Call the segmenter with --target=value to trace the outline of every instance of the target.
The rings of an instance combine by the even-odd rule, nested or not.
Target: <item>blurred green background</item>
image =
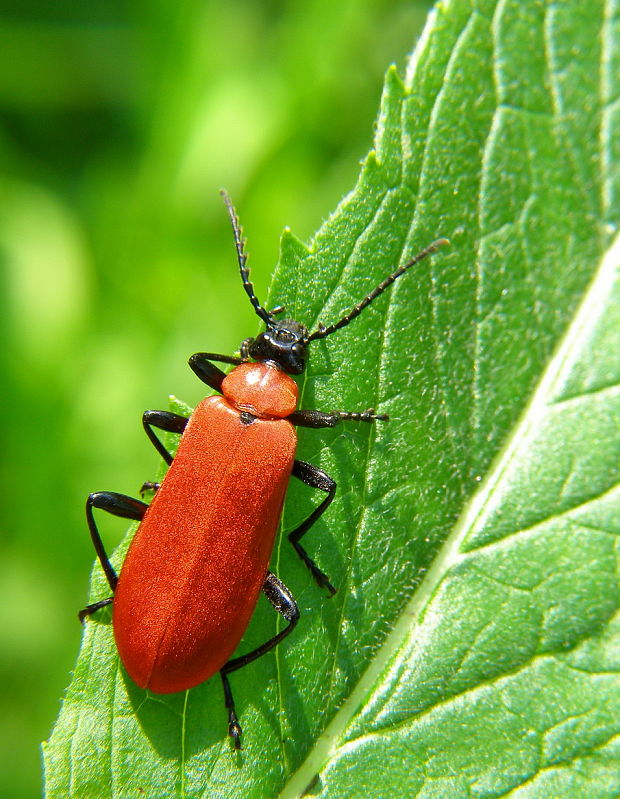
[[[226,185],[236,201],[247,233],[256,289],[264,299],[284,225],[306,240],[356,180],[359,161],[369,149],[385,70],[393,61],[403,68],[431,4],[425,0],[372,0],[284,2],[142,2],[138,0],[41,3],[5,0],[0,25],[0,153],[3,177],[0,186],[2,472],[0,696],[0,798],[40,795],[39,741],[48,736],[81,639],[76,613],[85,603],[93,552],[84,520],[84,499],[91,490],[109,489],[135,495],[143,480],[154,477],[159,460],[140,428],[142,409],[166,407],[170,391],[194,404],[203,394],[185,361],[190,353],[203,349],[232,352],[258,325],[240,286],[228,222],[217,190]],[[104,529],[111,548],[126,524],[110,519]]]

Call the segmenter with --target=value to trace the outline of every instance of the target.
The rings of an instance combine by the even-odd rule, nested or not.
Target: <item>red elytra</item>
[[[113,624],[117,647],[126,671],[139,686],[162,694],[188,689],[208,679],[227,662],[246,630],[265,579],[298,441],[293,425],[283,417],[295,411],[298,385],[284,372],[259,362],[237,366],[222,382],[223,397],[211,396],[200,403],[190,418],[173,461],[133,539],[120,574],[113,602]],[[249,411],[257,417],[251,425],[240,422],[240,411]]]
[[[441,238],[396,269],[338,322],[310,333],[303,325],[291,319],[279,321],[259,304],[250,281],[241,229],[230,199],[223,193],[232,224],[243,286],[266,330],[242,344],[239,357],[198,352],[190,358],[190,366],[202,381],[223,395],[203,399],[189,420],[168,411],[146,411],[143,420],[146,433],[170,467],[161,485],[144,484],[157,490],[151,504],[114,492],[95,492],[87,498],[86,515],[94,547],[113,594],[84,608],[79,615],[82,621],[106,605],[113,604],[113,628],[119,654],[128,674],[141,687],[160,693],[178,692],[197,685],[219,671],[222,680],[229,732],[237,749],[242,737],[228,676],[268,652],[292,631],[300,616],[293,594],[268,568],[289,479],[292,475],[327,495],[302,523],[288,533],[289,541],[319,586],[334,594],[336,590],[299,541],[332,502],[337,483],[320,468],[294,458],[297,440],[294,425],[313,428],[332,427],[344,421],[371,422],[388,418],[369,409],[361,412],[296,410],[299,389],[289,374],[304,373],[310,341],[325,338],[348,324],[404,272],[447,242]],[[140,522],[118,578],[107,554],[92,513],[95,508]],[[261,590],[288,625],[270,639],[246,654],[231,658],[248,625]],[[156,435],[153,428],[183,434],[174,459]],[[213,361],[236,365],[227,376]]]

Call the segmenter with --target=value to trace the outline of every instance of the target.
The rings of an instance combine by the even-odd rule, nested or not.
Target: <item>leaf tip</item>
[[[282,233],[280,241],[280,261],[283,262],[291,261],[295,262],[307,258],[310,254],[310,250],[304,242],[292,232],[290,228],[286,226]]]

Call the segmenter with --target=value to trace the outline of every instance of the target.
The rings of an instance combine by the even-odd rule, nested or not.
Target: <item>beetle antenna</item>
[[[243,286],[258,316],[268,325],[273,321],[272,315],[261,305],[255,294],[253,285],[249,278],[250,270],[246,265],[248,256],[245,250],[245,240],[243,236],[243,232],[234,206],[231,199],[226,190],[222,189],[220,192],[226,206],[230,219],[233,231],[239,266]]]
[[[324,338],[337,330],[346,326],[356,317],[378,296],[408,269],[421,261],[444,245],[449,244],[449,240],[441,237],[422,250],[411,259],[397,269],[380,283],[377,287],[343,317],[337,322],[327,327],[320,325],[317,330],[308,337],[308,341]]]

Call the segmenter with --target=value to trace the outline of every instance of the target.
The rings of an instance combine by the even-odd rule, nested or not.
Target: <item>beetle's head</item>
[[[277,321],[270,319],[265,330],[249,343],[248,354],[257,361],[272,362],[290,374],[300,374],[305,370],[308,354],[308,330],[301,324],[293,320],[287,320]]]
[[[256,313],[266,325],[265,331],[242,345],[242,355],[247,354],[258,361],[270,362],[291,374],[300,374],[304,371],[308,355],[308,344],[312,341],[325,338],[334,332],[346,326],[403,273],[437,250],[441,246],[448,243],[447,239],[438,239],[396,269],[363,299],[336,322],[328,326],[319,324],[317,329],[311,333],[301,324],[293,320],[276,321],[275,315],[284,309],[280,308],[269,311],[262,306],[256,296],[250,279],[244,240],[241,227],[232,203],[226,192],[221,191],[230,217],[237,251],[240,273],[244,288]]]

